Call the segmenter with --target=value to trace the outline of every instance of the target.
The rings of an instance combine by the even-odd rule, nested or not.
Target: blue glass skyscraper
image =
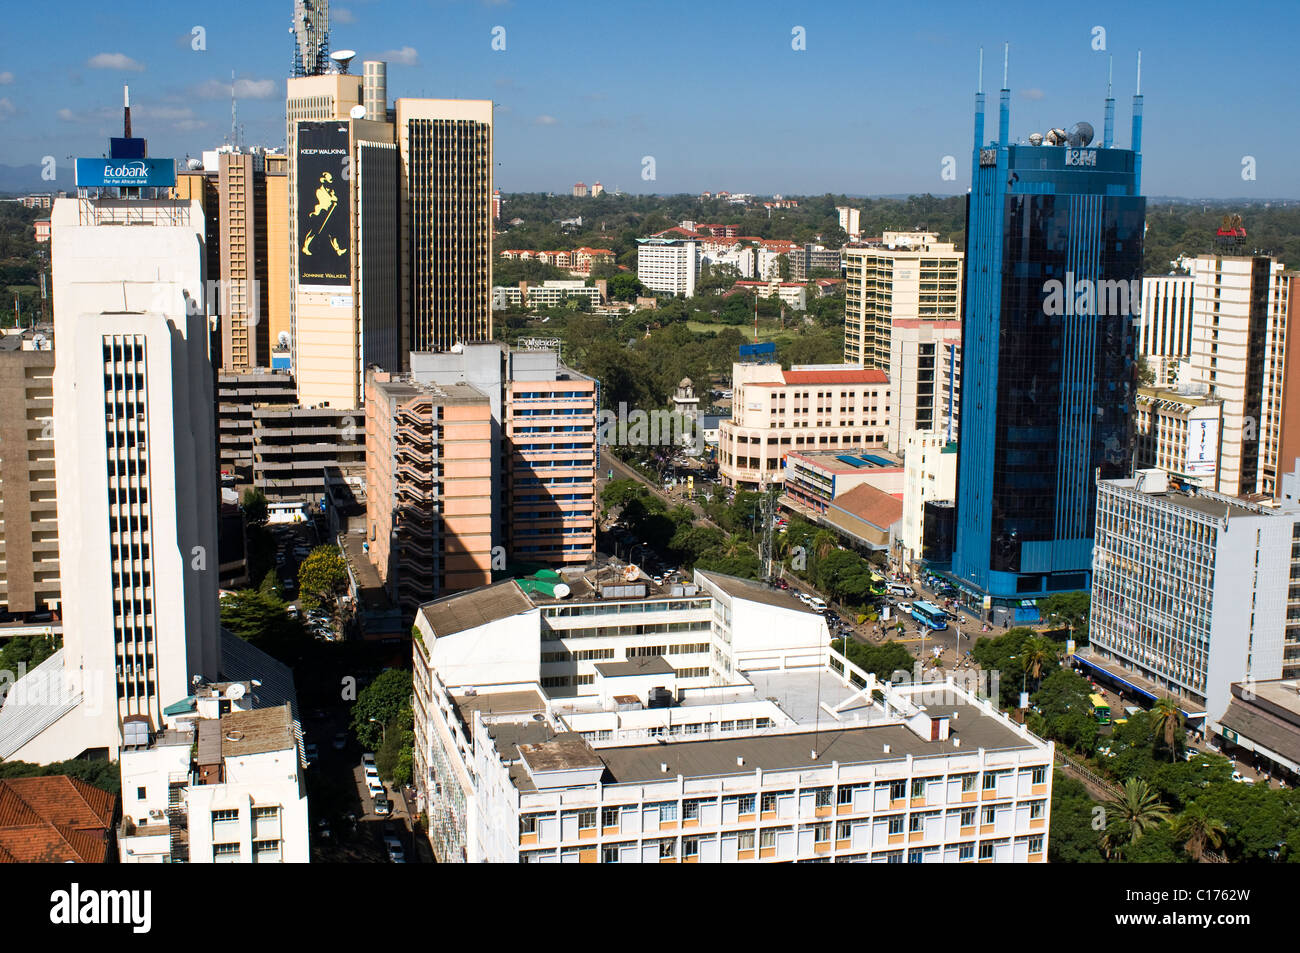
[[[1035,597],[1089,587],[1095,512],[1095,479],[1128,476],[1136,373],[1133,317],[1139,314],[1145,200],[1140,194],[1141,96],[1135,96],[1131,150],[1112,147],[1113,101],[1108,97],[1102,146],[1090,145],[1091,132],[1047,130],[1018,145],[1009,136],[1009,89],[1002,89],[996,142],[984,143],[984,93],[977,94],[971,189],[968,199],[962,384],[956,530],[951,573],[968,605],[989,610],[996,623],[1036,619]]]

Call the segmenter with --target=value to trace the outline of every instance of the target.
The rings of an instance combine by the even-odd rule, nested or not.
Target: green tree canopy
[[[376,751],[384,736],[384,727],[394,721],[404,710],[409,708],[412,691],[412,677],[409,671],[390,668],[382,672],[360,692],[352,709],[351,726],[363,748]]]
[[[346,563],[339,549],[331,544],[315,547],[299,568],[299,591],[301,604],[309,610],[333,605],[335,599],[346,590],[348,575]]]

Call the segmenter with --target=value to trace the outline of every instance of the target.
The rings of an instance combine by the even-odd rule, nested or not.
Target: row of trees
[[[1035,734],[1052,739],[1087,758],[1095,771],[1119,786],[1119,794],[1098,805],[1081,784],[1058,774],[1054,784],[1049,859],[1054,862],[1198,862],[1212,849],[1231,861],[1300,861],[1300,792],[1234,782],[1232,762],[1216,754],[1200,753],[1187,759],[1183,715],[1173,699],[1159,699],[1149,711],[1135,713],[1103,735],[1090,700],[1092,689],[1089,680],[1061,665],[1062,644],[1021,627],[1000,636],[979,639],[971,654],[984,670],[999,673],[998,702],[1010,709],[1023,685],[1031,691],[1026,723]],[[1058,612],[1081,608],[1076,598],[1056,607]]]

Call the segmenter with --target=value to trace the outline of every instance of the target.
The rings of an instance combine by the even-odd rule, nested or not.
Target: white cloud
[[[338,7],[330,11],[332,20],[338,24],[354,24],[356,21],[356,17],[350,9],[342,7]]]
[[[405,66],[415,66],[419,64],[418,51],[414,48],[409,46],[405,46],[398,50],[390,50],[380,54],[377,58],[378,59]]]
[[[1039,88],[1029,88],[1022,91],[1022,95],[1025,99],[1034,100],[1040,100],[1044,99],[1045,95],[1044,91]]]
[[[122,53],[100,53],[90,58],[86,64],[88,68],[133,71],[145,71],[145,66],[141,63]]]
[[[13,83],[13,72],[4,71],[6,72],[0,72],[0,85],[7,85]]]
[[[278,81],[270,79],[257,80],[249,79],[237,79],[234,84],[236,97],[240,99],[251,99],[258,100],[275,98],[280,91]],[[197,95],[206,99],[229,99],[231,92],[231,84],[227,81],[213,79],[206,82],[199,86],[196,91]]]
[[[0,99],[0,120],[6,119],[16,114],[17,111],[11,100],[6,97]]]
[[[534,125],[547,126],[556,125],[559,121],[553,116],[544,114],[538,116],[534,121]]]

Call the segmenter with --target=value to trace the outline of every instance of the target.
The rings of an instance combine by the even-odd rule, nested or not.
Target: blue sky
[[[1108,55],[1114,55],[1117,145],[1127,146],[1137,49],[1143,50],[1144,192],[1153,196],[1300,198],[1300,134],[1295,118],[1297,67],[1294,49],[1300,4],[1190,0],[1182,3],[960,2],[786,2],[714,0],[587,3],[543,0],[333,0],[332,47],[389,59],[389,95],[492,99],[496,104],[496,181],[503,191],[563,191],[579,180],[634,192],[954,193],[968,186],[978,47],[985,48],[985,88],[995,109],[1004,41],[1011,42],[1012,137],[1088,119],[1100,133]],[[229,4],[150,4],[131,22],[120,5],[75,0],[56,5],[7,3],[0,35],[0,165],[35,165],[45,156],[99,155],[120,128],[121,84],[131,83],[136,132],[149,138],[152,156],[182,156],[218,146],[230,134],[230,71],[240,82],[239,116],[245,143],[284,144],[283,85],[291,62],[291,0],[245,0]],[[190,48],[195,25],[206,30],[206,51]],[[655,157],[655,181],[641,179],[643,156]],[[956,158],[956,181],[940,177],[947,155]],[[791,49],[794,27],[804,27],[806,50]],[[505,51],[491,49],[496,26],[505,27]],[[1105,28],[1105,52],[1094,50],[1094,26]],[[1255,180],[1241,178],[1245,156],[1254,157]]]

